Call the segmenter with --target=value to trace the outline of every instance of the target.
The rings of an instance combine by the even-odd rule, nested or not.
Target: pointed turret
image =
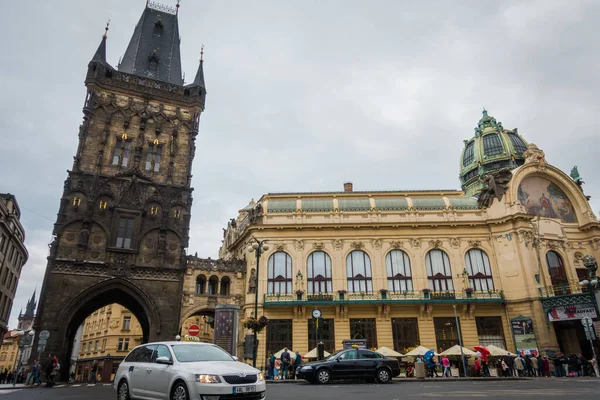
[[[198,69],[194,80],[192,84],[200,87],[204,89],[206,89],[205,84],[203,68],[203,58],[204,46],[202,46],[201,55]]]
[[[146,77],[178,85],[183,85],[180,52],[180,41],[177,14],[177,10],[149,2],[146,7],[135,29],[118,69],[120,71],[139,76]]]
[[[106,63],[106,36],[102,36],[102,40],[91,61]]]
[[[34,290],[34,291],[31,298],[28,302],[26,308],[25,314],[22,316],[25,318],[34,318],[37,304],[35,297],[36,297],[36,290]]]

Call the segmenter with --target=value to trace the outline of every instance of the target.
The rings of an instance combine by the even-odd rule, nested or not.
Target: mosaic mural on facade
[[[528,177],[521,182],[518,191],[518,197],[520,202],[526,209],[529,214],[550,218],[559,218],[566,222],[577,222],[577,218],[572,204],[568,197],[557,185],[546,179],[539,177]]]

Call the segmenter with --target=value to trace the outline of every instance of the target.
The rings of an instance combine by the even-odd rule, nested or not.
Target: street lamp
[[[14,332],[19,337],[18,346],[19,353],[18,354],[18,367],[14,372],[13,383],[13,387],[17,386],[16,385],[17,377],[20,371],[22,366],[23,350],[26,346],[31,346],[35,332],[36,331],[30,330],[26,332],[22,330],[19,330]]]
[[[254,252],[256,257],[256,269],[255,296],[254,313],[254,317],[258,322],[258,299],[259,287],[258,282],[259,278],[260,257],[263,252],[268,250],[269,248],[268,244],[266,244],[266,240],[260,241],[252,237],[253,242],[249,245],[247,249],[249,253]],[[256,368],[257,350],[257,333],[255,328],[253,331],[253,367]]]
[[[598,267],[595,257],[589,255],[583,256],[583,263],[586,268],[589,272],[589,279],[583,279],[580,283],[579,281],[580,286],[585,287],[590,287],[592,293],[595,293],[599,283],[599,280],[596,274]]]

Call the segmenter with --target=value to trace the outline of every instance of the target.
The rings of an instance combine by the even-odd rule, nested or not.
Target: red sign
[[[189,335],[193,336],[197,336],[200,332],[200,329],[198,325],[194,324],[192,324],[192,325],[188,327],[188,331]]]

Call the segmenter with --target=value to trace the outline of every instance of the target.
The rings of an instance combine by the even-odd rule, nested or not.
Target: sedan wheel
[[[123,381],[118,387],[118,397],[117,395],[118,400],[130,400],[128,385],[126,381]]]
[[[389,383],[391,380],[391,375],[388,369],[384,368],[380,368],[377,372],[377,380],[381,383],[386,384],[384,383]]]
[[[331,378],[331,376],[330,372],[326,369],[322,369],[318,371],[317,372],[317,378],[318,382],[322,384],[326,384],[330,382]]]
[[[187,387],[182,383],[177,383],[172,393],[172,400],[188,400],[189,398]]]

